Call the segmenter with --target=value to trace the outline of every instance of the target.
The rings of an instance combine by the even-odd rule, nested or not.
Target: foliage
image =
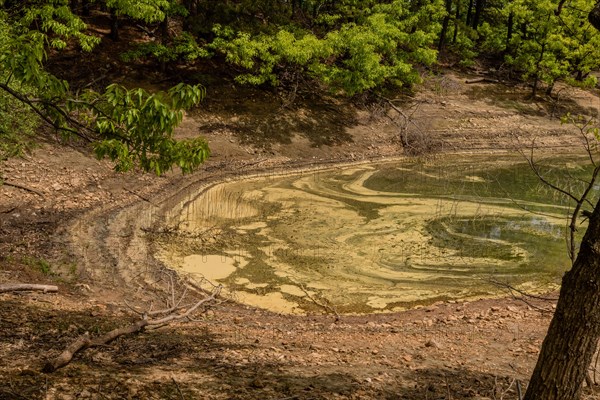
[[[590,86],[596,83],[590,72],[600,67],[600,36],[587,21],[586,15],[594,5],[588,0],[491,0],[487,1],[393,0],[382,2],[371,0],[271,0],[220,2],[213,0],[182,1],[168,0],[103,0],[87,3],[110,10],[113,17],[125,16],[134,20],[150,32],[160,23],[161,37],[135,47],[122,56],[127,61],[154,60],[163,67],[169,63],[189,64],[212,58],[217,63],[226,62],[235,73],[235,80],[241,84],[277,86],[292,79],[317,83],[335,93],[349,96],[390,86],[409,87],[420,80],[419,68],[436,63],[436,47],[460,54],[462,65],[469,65],[479,54],[492,55],[505,62],[524,79],[532,81],[535,93],[539,81],[551,88],[555,81],[561,79],[573,85]],[[66,50],[90,52],[102,39],[90,33],[84,21],[69,8],[74,3],[66,0],[34,0],[19,2],[0,0],[0,112],[3,116],[0,126],[0,158],[16,154],[23,148],[23,133],[32,132],[40,120],[51,125],[64,135],[90,141],[97,154],[115,160],[118,170],[127,170],[137,166],[160,174],[175,164],[188,173],[208,156],[208,146],[201,139],[179,142],[173,139],[173,128],[181,120],[182,110],[197,104],[205,93],[200,86],[179,86],[168,92],[154,94],[110,85],[104,93],[88,92],[79,95],[70,88],[68,83],[48,72],[45,66],[48,53]],[[181,21],[171,35],[167,17]],[[18,120],[14,116],[22,113],[37,117]]]
[[[108,8],[115,10],[117,15],[121,15],[128,16],[148,23],[161,22],[166,16],[165,11],[171,7],[171,4],[169,0],[105,0],[105,3]]]
[[[7,11],[0,11],[0,111],[4,117],[0,126],[1,150],[7,156],[17,154],[24,142],[25,134],[35,129],[36,118],[19,121],[17,117],[36,115],[66,137],[78,137],[91,143],[99,157],[108,157],[116,162],[116,169],[123,171],[138,166],[144,170],[161,174],[176,164],[184,172],[190,172],[209,156],[208,145],[201,139],[178,141],[173,138],[173,130],[182,119],[184,110],[199,104],[205,93],[202,87],[179,84],[166,93],[161,92],[152,94],[140,89],[129,90],[117,85],[111,85],[102,93],[88,91],[80,95],[71,91],[67,82],[58,78],[46,70],[44,65],[49,47],[59,50],[64,49],[68,43],[78,43],[83,51],[89,51],[99,39],[83,32],[85,24],[71,12],[64,1],[48,1],[20,9],[12,7]],[[160,17],[146,9],[143,3],[140,9],[145,19],[149,21]],[[120,2],[121,6],[129,5],[135,8],[137,2]],[[22,114],[16,114],[20,110],[27,110]]]
[[[183,119],[183,110],[199,103],[205,94],[201,88],[182,84],[175,86],[166,93],[162,92],[151,94],[142,89],[129,90],[119,85],[113,84],[108,87],[104,94],[89,92],[86,97],[89,102],[94,104],[92,111],[96,129],[105,138],[95,143],[95,151],[99,158],[108,157],[115,162],[118,171],[128,171],[137,164],[144,170],[153,171],[159,176],[173,165],[178,165],[184,173],[192,171],[208,158],[209,152],[206,142],[200,138],[178,141],[172,138],[173,130]]]
[[[208,58],[213,54],[205,48],[200,46],[192,36],[188,32],[184,32],[172,39],[171,43],[166,44],[155,41],[140,44],[134,49],[123,54],[123,59],[126,61],[141,60],[150,58],[162,62],[192,62],[200,58]]]
[[[257,85],[269,83],[275,86],[278,82],[278,73],[291,68],[300,69],[305,73],[348,95],[362,92],[389,83],[399,86],[409,85],[418,81],[419,77],[414,67],[417,64],[430,64],[435,61],[436,53],[431,47],[437,26],[434,22],[440,11],[440,2],[433,2],[415,11],[410,10],[410,1],[398,0],[388,4],[378,5],[355,21],[342,24],[339,29],[333,30],[321,38],[310,32],[300,30],[293,32],[288,29],[280,29],[274,34],[259,34],[254,36],[247,32],[236,32],[230,27],[215,26],[216,39],[210,44],[210,48],[225,55],[227,61],[248,71],[237,76],[237,82]]]
[[[0,91],[0,161],[5,160],[11,157],[20,156],[28,149],[32,147],[32,140],[35,133],[39,126],[40,122],[36,115],[29,109],[13,97]]]
[[[536,2],[534,6],[526,2],[517,1],[513,5],[516,9],[515,15],[521,23],[527,24],[527,31],[515,37],[516,51],[514,62],[523,72],[524,78],[534,78],[551,85],[558,79],[573,76],[581,81],[592,69],[600,66],[600,37],[585,18],[591,7],[590,2],[583,0],[572,0],[568,7],[563,7],[559,15],[557,11],[557,5],[553,2],[547,0]]]

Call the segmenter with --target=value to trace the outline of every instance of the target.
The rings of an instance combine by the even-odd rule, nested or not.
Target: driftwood
[[[58,292],[58,287],[53,285],[31,284],[0,284],[0,293],[8,292],[21,291],[41,291],[45,293],[52,292]]]
[[[477,78],[466,80],[465,83],[467,84],[482,83],[499,83],[499,81],[495,79],[483,77],[479,77],[481,78]]]
[[[134,310],[137,314],[143,315],[141,319],[130,325],[115,329],[95,339],[91,339],[88,332],[79,337],[73,342],[57,357],[48,361],[42,369],[42,372],[50,373],[69,364],[75,355],[77,353],[88,348],[103,346],[121,336],[140,332],[148,328],[157,328],[185,319],[191,319],[193,313],[198,310],[201,306],[209,303],[216,302],[221,290],[222,286],[215,287],[211,294],[191,305],[187,307],[179,305],[182,301],[187,291],[184,293],[176,304],[169,304],[169,308],[163,310],[151,311],[143,313]],[[150,319],[149,316],[157,316],[164,315],[160,318]],[[187,310],[182,313],[177,313],[178,310]],[[171,300],[174,302],[174,295]]]

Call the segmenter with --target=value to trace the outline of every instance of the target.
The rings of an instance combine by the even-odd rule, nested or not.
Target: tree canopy
[[[102,39],[88,33],[86,24],[72,12],[67,2],[59,1],[20,3],[1,2],[3,8],[0,12],[0,111],[3,115],[1,156],[5,157],[19,152],[23,145],[23,138],[15,134],[19,129],[33,134],[37,124],[45,122],[66,138],[76,137],[90,143],[98,157],[108,157],[114,161],[118,170],[124,171],[136,167],[161,174],[176,165],[184,172],[190,172],[209,156],[207,143],[201,139],[178,141],[173,138],[173,130],[182,119],[184,110],[199,104],[205,94],[203,86],[180,84],[165,92],[149,93],[141,89],[129,89],[114,83],[101,92],[89,89],[73,91],[66,80],[53,75],[45,67],[49,52],[63,50],[70,45],[79,47],[81,52],[90,52]],[[146,16],[147,9],[142,7],[140,16]],[[18,109],[26,114],[19,114]]]
[[[531,82],[534,96],[542,83],[550,95],[555,81],[560,80],[583,86],[597,83],[590,72],[600,67],[600,35],[585,18],[595,4],[588,0],[469,0],[390,0],[386,1],[330,0],[261,0],[257,1],[167,0],[33,0],[21,2],[2,0],[0,6],[0,111],[3,115],[0,131],[0,158],[18,153],[23,147],[25,134],[36,132],[37,123],[45,122],[67,137],[76,137],[91,142],[97,154],[114,160],[118,169],[126,170],[136,166],[161,174],[176,164],[186,172],[192,170],[209,156],[208,146],[200,138],[181,142],[173,139],[173,129],[181,120],[183,110],[197,105],[205,94],[200,81],[159,93],[112,85],[100,91],[70,87],[68,80],[50,73],[45,65],[50,57],[61,52],[90,53],[103,40],[119,40],[119,29],[128,24],[140,27],[149,34],[149,40],[130,45],[120,56],[123,60],[153,62],[162,70],[179,65],[191,67],[207,62],[221,65],[233,74],[238,84],[271,87],[308,82],[310,90],[323,90],[343,96],[397,87],[410,87],[420,81],[423,71],[437,61],[441,52],[458,58],[461,64],[469,65],[479,56],[492,57],[499,66],[507,66],[511,75]],[[89,29],[87,22],[93,15],[108,15],[110,34],[105,37]],[[15,118],[14,109],[36,118]]]

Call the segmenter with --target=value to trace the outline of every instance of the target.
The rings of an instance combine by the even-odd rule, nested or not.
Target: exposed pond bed
[[[180,234],[158,243],[157,257],[175,269],[222,284],[240,302],[282,313],[321,312],[334,309],[339,313],[389,312],[451,299],[455,300],[497,296],[503,290],[492,281],[502,282],[527,291],[546,292],[557,288],[562,274],[571,265],[566,252],[565,229],[570,206],[567,198],[541,183],[522,157],[506,155],[449,155],[439,159],[417,159],[343,167],[300,173],[264,176],[219,183],[199,193],[170,211],[166,222]],[[547,178],[574,192],[581,191],[582,181],[589,173],[585,158],[572,156],[545,158],[541,171]]]

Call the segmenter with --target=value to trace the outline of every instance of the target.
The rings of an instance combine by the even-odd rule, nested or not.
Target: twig
[[[124,188],[125,191],[131,194],[152,205],[156,207],[158,207],[158,205],[157,205],[147,198],[127,188]]]
[[[180,396],[181,400],[185,400],[184,396],[179,386],[177,381],[176,381],[174,377],[172,377],[172,381],[173,381]]]
[[[313,297],[310,294],[304,286],[305,285],[299,285],[301,289],[310,300],[318,306],[332,313],[336,316],[336,322],[340,320],[340,316],[336,309],[330,305],[319,302]]]
[[[521,383],[520,380],[517,380],[516,383],[517,390],[518,400],[523,400],[522,393]]]
[[[509,392],[513,385],[516,381],[516,380],[517,379],[513,378],[508,387],[506,390],[501,392],[500,396],[500,400],[503,400],[504,396],[505,395]]]
[[[493,279],[489,279],[488,281],[493,284],[508,289],[512,290],[526,297],[532,298],[537,300],[548,301],[557,301],[558,299],[559,298],[546,297],[530,294],[523,291],[507,283],[501,282],[497,280]]]
[[[573,193],[558,186],[547,180],[540,172],[534,160],[534,155],[535,139],[532,143],[529,157],[525,156],[526,159],[530,167],[540,181],[549,187],[575,201],[575,207],[571,215],[570,222],[568,226],[569,230],[568,249],[568,254],[571,261],[573,264],[575,261],[575,234],[577,230],[577,221],[582,210],[583,205],[588,201],[588,196],[594,186],[600,172],[600,165],[594,164],[591,146],[586,145],[586,150],[594,166],[592,176],[585,189],[580,197],[575,196]],[[579,128],[582,134],[585,138],[585,132],[586,126],[591,122],[587,121],[583,126]]]
[[[17,92],[11,88],[7,84],[0,83],[0,89],[5,91],[18,100],[30,107],[33,112],[37,114],[40,118],[53,127],[57,130],[61,130],[75,135],[88,142],[92,141],[89,137],[74,129],[67,127],[63,126],[59,123],[53,120],[35,105],[36,101],[35,99],[31,99]]]
[[[41,192],[37,190],[27,186],[21,184],[5,181],[4,180],[0,186],[2,185],[2,184],[6,186],[12,187],[24,190],[35,194],[41,197],[45,197],[45,195]]]
[[[558,299],[547,298],[530,294],[525,292],[510,285],[509,284],[490,279],[489,282],[498,286],[506,288],[509,292],[512,298],[516,300],[521,301],[530,307],[542,313],[552,313],[551,309],[546,309],[536,305],[527,300],[527,298],[531,298],[544,301],[555,301]],[[520,293],[521,297],[515,296],[514,292]]]
[[[10,213],[18,208],[16,207],[18,206],[14,206],[10,208],[9,209],[0,211],[0,214],[6,214]]]

